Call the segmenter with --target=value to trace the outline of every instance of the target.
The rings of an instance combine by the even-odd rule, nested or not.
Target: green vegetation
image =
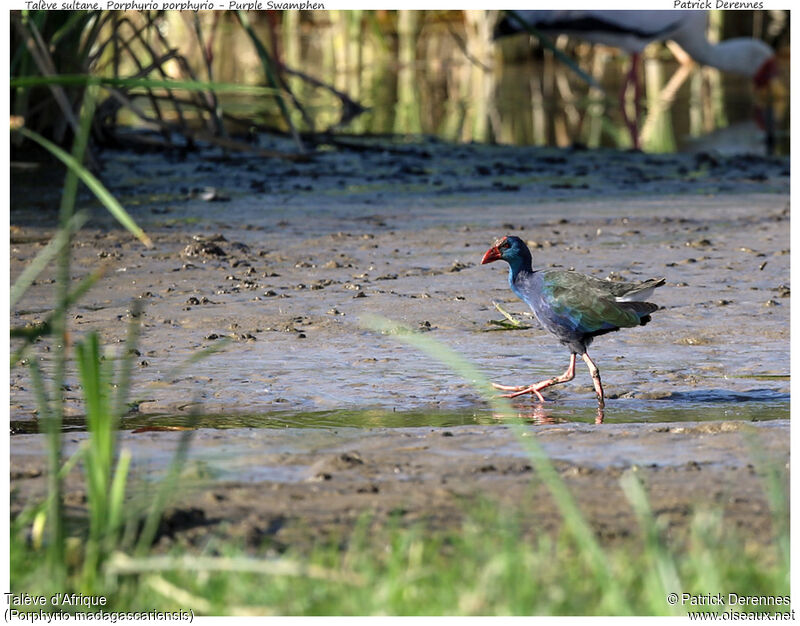
[[[716,593],[721,589],[742,594],[789,595],[788,558],[775,548],[766,553],[743,549],[743,542],[724,530],[719,516],[712,512],[697,513],[687,544],[681,551],[669,551],[659,539],[659,525],[643,511],[643,550],[636,541],[602,551],[608,577],[602,580],[590,575],[592,561],[564,531],[557,537],[523,531],[525,522],[518,511],[505,511],[486,501],[479,506],[470,505],[470,512],[460,529],[439,532],[419,525],[407,530],[396,525],[375,530],[365,518],[351,536],[319,546],[308,555],[292,549],[276,558],[265,547],[260,558],[252,558],[236,545],[211,543],[197,555],[181,549],[159,557],[111,560],[91,593],[107,594],[112,607],[118,610],[193,610],[199,614],[278,614],[307,615],[386,614],[391,615],[464,614],[669,614],[671,609],[664,599],[671,590]],[[45,593],[54,589],[42,583],[49,578],[19,539],[12,547],[13,589]],[[638,490],[636,476],[628,475],[626,489]],[[637,512],[642,502],[639,494],[635,494]]]
[[[586,46],[577,38],[553,42],[534,28],[524,27],[532,36],[492,40],[492,31],[500,11],[427,11],[285,11],[281,12],[209,11],[19,11],[11,15],[12,115],[24,118],[26,126],[62,146],[77,131],[78,121],[73,106],[81,100],[80,76],[103,78],[104,89],[95,131],[97,139],[118,145],[135,144],[142,138],[121,128],[126,121],[153,132],[142,148],[159,141],[165,146],[193,147],[198,139],[231,150],[260,151],[242,136],[258,131],[292,137],[295,149],[285,158],[302,158],[319,145],[351,147],[353,135],[396,133],[400,135],[434,134],[449,141],[536,145],[582,143],[588,146],[630,147],[630,141],[616,104],[616,76],[625,70],[624,57],[603,46]],[[682,68],[663,46],[653,45],[645,50],[647,118],[642,130],[649,151],[662,152],[673,150],[687,130],[669,114],[676,99],[689,110],[689,135],[698,136],[729,125],[722,103],[744,95],[717,73]],[[788,55],[787,19],[778,14],[759,18],[734,12],[713,12],[710,27],[713,40],[746,33],[783,32]],[[787,115],[781,114],[781,144],[786,144]]]
[[[135,119],[140,126],[160,135],[140,144],[151,150],[156,140],[164,147],[193,147],[198,139],[228,150],[254,152],[269,157],[305,159],[305,149],[293,119],[298,118],[313,135],[315,121],[289,87],[284,72],[323,90],[352,111],[364,110],[345,94],[305,74],[280,67],[275,58],[275,43],[257,35],[248,12],[199,14],[195,12],[118,11],[22,11],[12,14],[11,50],[12,128],[18,131],[13,144],[17,148],[30,139],[65,161],[54,147],[66,145],[79,132],[80,123],[75,108],[88,88],[98,88],[97,114],[91,122],[95,141],[117,145],[139,145],[140,138],[121,131],[120,119]],[[249,53],[258,59],[263,76],[254,76],[246,83],[217,81],[213,65],[221,17],[226,31],[239,29],[253,45]],[[258,97],[259,106],[269,111],[270,126],[259,125],[251,116],[240,118],[223,109],[218,94]],[[231,129],[249,134],[255,129],[293,136],[298,151],[288,153],[266,150],[233,136]],[[90,169],[98,169],[98,161],[89,150],[85,158]],[[190,43],[190,51],[182,54],[186,38]],[[268,87],[254,85],[263,78]],[[232,14],[237,20],[228,23]]]
[[[88,216],[75,208],[78,185],[82,181],[117,220],[147,246],[150,240],[90,170],[89,139],[101,89],[115,89],[117,97],[130,104],[128,88],[141,87],[157,112],[165,98],[178,112],[186,103],[175,90],[209,98],[203,108],[217,123],[222,114],[210,90],[217,83],[190,80],[166,85],[146,76],[174,57],[147,42],[158,30],[151,18],[126,46],[136,45],[150,53],[151,64],[138,67],[137,76],[99,80],[85,78],[98,62],[117,68],[119,53],[110,52],[122,41],[123,14],[22,12],[12,15],[17,40],[12,43],[12,66],[17,135],[36,143],[67,166],[57,232],[10,289],[12,306],[21,301],[36,277],[53,264],[56,279],[52,312],[41,325],[12,329],[12,339],[19,342],[10,362],[29,368],[48,451],[47,496],[31,504],[11,521],[11,591],[33,594],[79,593],[107,596],[106,610],[190,609],[208,614],[625,614],[669,612],[665,594],[679,591],[789,595],[788,520],[784,473],[760,459],[778,538],[767,554],[744,549],[742,539],[722,529],[718,512],[698,512],[685,546],[665,544],[663,529],[649,507],[646,491],[634,472],[623,475],[622,487],[640,524],[641,538],[618,546],[602,546],[567,487],[533,437],[522,437],[537,477],[546,486],[564,519],[558,536],[532,533],[520,510],[505,510],[490,502],[470,503],[461,529],[443,531],[424,525],[374,528],[367,518],[350,534],[307,551],[292,547],[276,557],[267,546],[255,556],[233,542],[211,542],[195,551],[182,547],[166,555],[152,552],[168,495],[174,493],[190,442],[191,429],[182,436],[165,476],[146,499],[131,483],[131,454],[120,447],[116,434],[128,406],[132,364],[139,331],[140,307],[132,304],[127,340],[115,358],[92,331],[76,339],[69,334],[70,310],[101,277],[99,270],[72,284],[71,243]],[[73,364],[78,370],[89,437],[72,457],[64,459],[63,435],[66,373]],[[390,333],[440,360],[491,396],[487,380],[453,351],[386,321],[372,320],[374,330]],[[86,492],[86,518],[72,519],[64,512],[63,479],[80,465]],[[238,16],[274,85],[269,51],[256,39],[244,13]],[[51,348],[43,368],[38,349],[45,340]],[[39,107],[31,105],[44,91],[53,97]],[[283,98],[277,100],[291,129],[290,113]],[[159,113],[151,121],[164,131],[170,130]],[[72,139],[71,155],[58,147]],[[510,414],[507,404],[496,404],[498,412]],[[200,24],[194,23],[202,44]]]

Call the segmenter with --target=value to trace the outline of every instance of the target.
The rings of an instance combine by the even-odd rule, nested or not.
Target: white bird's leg
[[[539,391],[550,386],[570,381],[575,377],[576,353],[572,353],[570,357],[570,363],[567,369],[562,375],[528,386],[509,386],[492,383],[493,387],[500,390],[513,392],[508,394],[502,394],[501,397],[513,398],[528,393],[535,394],[541,402],[545,400]]]
[[[588,353],[584,353],[582,357],[589,369],[593,380],[593,384],[598,398],[598,405],[600,408],[604,408],[604,396],[599,370],[597,367],[588,355]]]
[[[640,147],[638,127],[640,106],[639,102],[641,91],[639,76],[639,63],[640,55],[635,53],[631,56],[631,67],[622,85],[619,96],[620,103],[620,107],[624,122],[630,134],[634,149],[639,149]],[[626,104],[626,97],[628,89],[632,84],[634,88],[634,120],[629,117]]]
[[[637,53],[632,56],[632,65],[631,72],[633,73],[634,89],[634,106],[635,116],[634,125],[635,131],[634,146],[635,150],[640,148],[640,137],[639,132],[642,107],[642,81],[640,78],[640,73],[639,68],[641,64],[641,55]]]

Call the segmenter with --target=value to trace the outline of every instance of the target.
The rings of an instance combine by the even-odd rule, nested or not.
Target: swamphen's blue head
[[[515,236],[506,236],[496,242],[496,244],[486,252],[482,259],[481,264],[486,264],[498,260],[504,260],[509,264],[512,274],[516,274],[518,271],[523,270],[531,271],[532,258],[529,250],[525,243],[519,238]]]

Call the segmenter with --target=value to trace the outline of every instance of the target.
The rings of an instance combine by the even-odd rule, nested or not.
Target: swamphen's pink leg
[[[573,379],[575,375],[576,354],[572,353],[570,357],[570,364],[566,371],[560,376],[550,379],[528,386],[509,386],[492,383],[493,387],[500,390],[513,392],[508,394],[501,394],[501,397],[513,398],[528,393],[535,394],[541,402],[545,400],[539,391],[553,385],[567,382]]]

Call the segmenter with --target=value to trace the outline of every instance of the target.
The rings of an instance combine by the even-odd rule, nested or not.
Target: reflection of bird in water
[[[536,404],[518,411],[517,418],[538,425],[551,425],[570,421],[564,418],[555,417],[541,404]],[[598,405],[594,418],[594,424],[600,424],[604,423],[604,408]],[[503,420],[508,416],[504,413],[495,413],[494,418]]]
[[[611,10],[583,11],[573,10],[553,11],[531,10],[510,12],[499,22],[495,30],[495,38],[526,31],[519,19],[536,29],[548,33],[563,33],[577,36],[585,40],[619,48],[631,55],[633,62],[620,91],[621,111],[634,143],[634,147],[639,148],[638,125],[640,112],[641,84],[639,70],[641,53],[648,44],[655,41],[675,41],[695,62],[717,68],[722,71],[750,77],[760,94],[768,94],[768,88],[777,80],[778,70],[774,50],[761,40],[750,38],[734,38],[714,44],[706,37],[707,11],[686,11]],[[635,117],[630,120],[625,107],[625,95],[632,84],[634,89]],[[768,138],[772,135],[772,112],[768,109],[759,113],[767,128]]]

